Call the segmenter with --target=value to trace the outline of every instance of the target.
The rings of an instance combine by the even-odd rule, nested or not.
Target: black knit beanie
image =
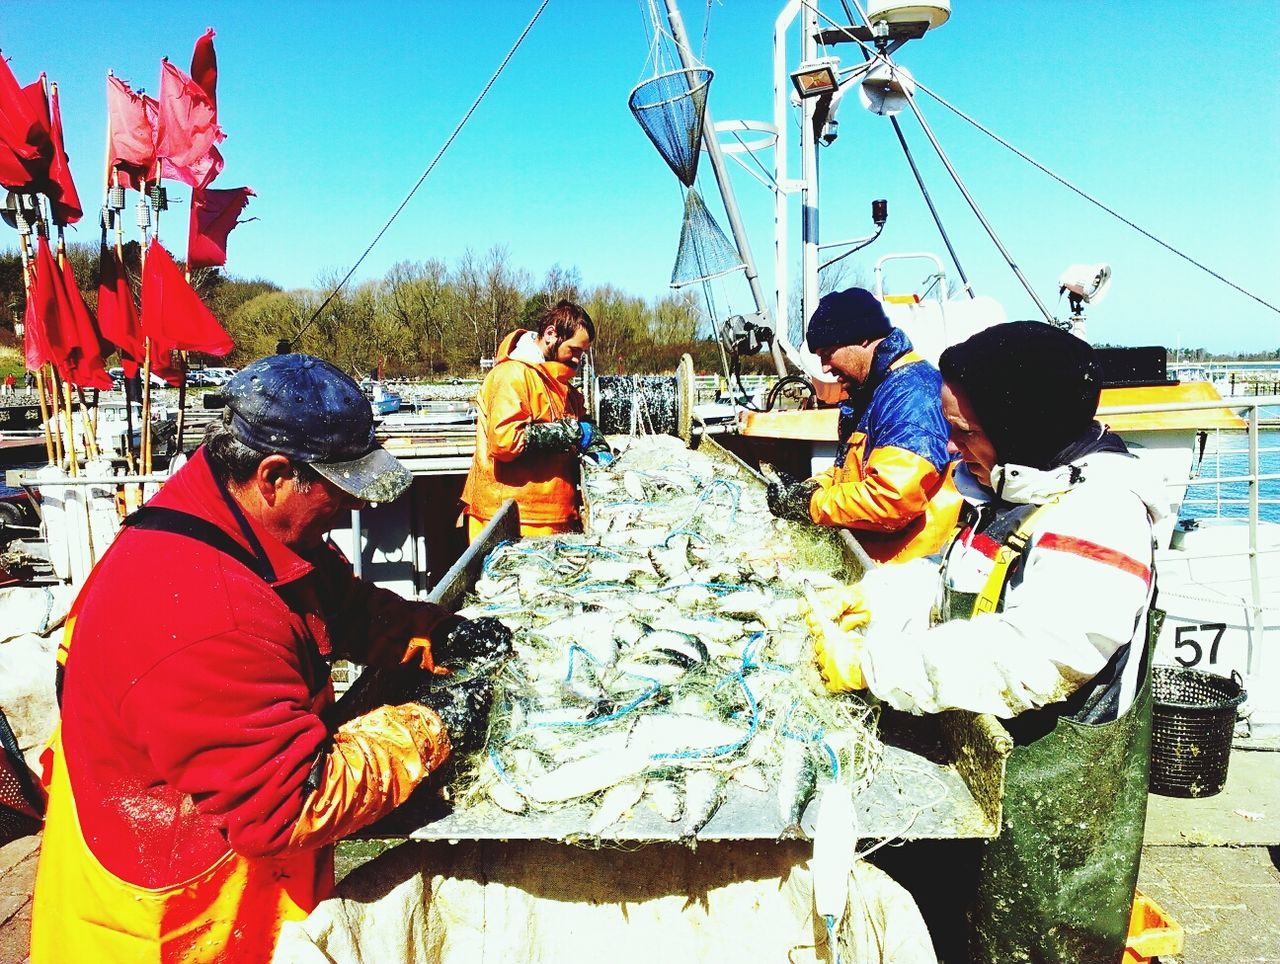
[[[1087,430],[1094,420],[1101,391],[1101,371],[1092,346],[1063,330],[1041,322],[1019,321],[995,325],[944,351],[938,364],[944,381],[961,390],[971,404],[982,427],[993,444],[999,463],[1014,463],[1042,469],[1053,468],[1055,456]]]
[[[852,288],[823,295],[809,322],[806,339],[809,350],[815,352],[823,348],[841,347],[888,336],[892,327],[882,305],[871,292],[861,288]]]

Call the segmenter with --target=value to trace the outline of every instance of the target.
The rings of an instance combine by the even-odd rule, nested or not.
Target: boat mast
[[[802,282],[801,315],[803,332],[805,323],[817,306],[818,298],[819,212],[819,183],[814,114],[817,103],[816,97],[801,98],[801,138]],[[805,3],[801,33],[801,63],[809,63],[815,59],[817,52],[815,37],[818,27],[816,4]]]
[[[786,373],[785,360],[776,335],[778,325],[769,309],[760,284],[756,267],[741,219],[735,196],[716,135],[712,115],[709,106],[704,111],[702,140],[713,169],[726,211],[737,252],[744,265],[746,278],[752,294],[757,314],[776,333],[771,343],[771,351],[780,375]],[[688,70],[703,66],[693,55],[676,0],[665,0],[668,19],[682,66]],[[713,326],[720,320],[712,318]]]

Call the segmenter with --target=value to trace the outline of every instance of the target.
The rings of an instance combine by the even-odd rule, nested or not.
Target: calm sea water
[[[1219,516],[1231,518],[1247,518],[1248,483],[1226,483],[1219,485],[1190,487],[1187,498],[1196,500],[1195,504],[1183,504],[1183,517],[1206,518]],[[1222,454],[1215,453],[1212,439],[1207,447],[1200,469],[1200,478],[1245,475],[1248,471],[1247,440],[1243,433],[1222,436]],[[1259,474],[1280,474],[1280,430],[1268,429],[1259,431]],[[1259,518],[1266,521],[1280,522],[1280,478],[1259,483]],[[1272,418],[1280,416],[1279,410],[1268,414]]]

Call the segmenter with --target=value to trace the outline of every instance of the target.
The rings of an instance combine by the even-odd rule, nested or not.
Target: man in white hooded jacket
[[[955,479],[968,504],[939,571],[919,568],[869,577],[867,595],[874,617],[864,639],[836,632],[817,640],[818,665],[831,690],[867,689],[893,708],[919,714],[964,709],[1003,717],[1015,743],[1007,765],[1002,832],[982,853],[976,898],[969,910],[970,950],[977,961],[1118,961],[1122,953],[1142,842],[1150,733],[1149,618],[1154,589],[1152,524],[1166,504],[1121,441],[1095,421],[1101,376],[1091,347],[1063,331],[1036,322],[1014,322],[981,332],[942,355],[943,411],[964,464]],[[932,613],[910,604],[922,577],[933,579]]]

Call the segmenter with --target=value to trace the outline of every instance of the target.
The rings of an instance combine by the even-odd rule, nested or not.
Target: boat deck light
[[[790,74],[791,79],[800,98],[805,99],[833,93],[837,90],[839,85],[838,72],[838,58],[828,57],[802,63],[799,68]]]

